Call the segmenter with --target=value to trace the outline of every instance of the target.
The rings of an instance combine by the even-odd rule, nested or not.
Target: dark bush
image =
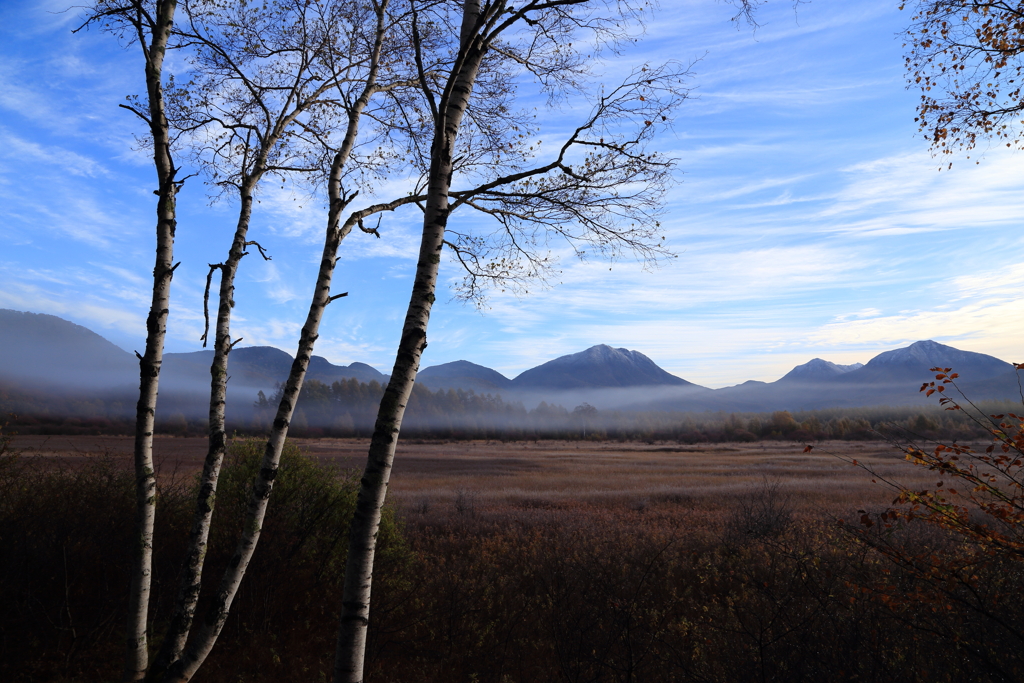
[[[0,681],[115,680],[120,672],[134,513],[134,477],[121,462],[108,457],[92,458],[83,465],[25,460],[12,453],[0,455],[0,640]],[[293,445],[287,444],[261,538],[221,638],[199,675],[205,680],[286,680],[302,671],[330,672],[347,543],[347,525],[355,503],[356,479],[302,455]],[[195,482],[160,478],[151,609],[151,635],[157,642],[169,616],[192,513]],[[251,482],[262,454],[263,441],[235,441],[222,471],[205,573],[205,588],[196,614],[201,615],[237,542]],[[382,607],[372,636],[376,638],[392,593],[400,592],[410,557],[393,514],[387,510],[381,527],[378,566],[383,574],[374,587]]]
[[[726,526],[727,533],[732,537],[767,538],[774,538],[788,530],[792,523],[793,511],[790,495],[781,491],[781,479],[764,476],[757,485],[751,487],[748,493],[740,498],[737,505],[727,519]]]

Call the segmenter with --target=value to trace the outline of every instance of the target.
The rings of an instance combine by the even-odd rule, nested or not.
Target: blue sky
[[[634,263],[562,260],[560,283],[519,298],[495,293],[483,312],[440,295],[434,310],[424,366],[465,358],[511,376],[542,362],[601,342],[641,351],[667,370],[698,384],[717,387],[752,379],[775,380],[795,365],[817,356],[839,363],[864,362],[879,352],[928,338],[1013,361],[1024,361],[1019,345],[1024,326],[1024,155],[996,148],[942,171],[913,124],[916,93],[904,89],[900,30],[909,17],[892,2],[816,0],[794,11],[788,2],[773,0],[763,7],[757,32],[730,23],[730,5],[709,0],[665,0],[643,41],[601,69],[612,79],[617,68],[648,61],[700,59],[693,67],[696,98],[687,102],[657,148],[679,158],[680,182],[670,191],[664,227],[677,258],[647,272]],[[133,149],[137,123],[116,104],[142,89],[139,57],[100,32],[71,35],[75,13],[59,13],[65,2],[7,0],[0,8],[0,307],[54,314],[89,327],[127,350],[143,348],[152,267],[155,177],[147,153]],[[336,363],[363,361],[389,372],[408,297],[417,246],[418,216],[412,211],[386,219],[381,240],[355,232],[343,245],[334,289],[351,295],[329,306],[316,352]],[[239,277],[234,329],[245,345],[266,343],[293,353],[314,281],[324,220],[319,204],[276,187],[264,193],[250,233],[273,254],[273,262],[246,259]],[[181,195],[168,351],[198,351],[202,324],[202,291],[208,264],[223,260],[234,224],[234,205],[212,202],[197,181]],[[569,110],[550,112],[542,124],[572,119]],[[441,279],[457,280],[454,264],[445,263]]]

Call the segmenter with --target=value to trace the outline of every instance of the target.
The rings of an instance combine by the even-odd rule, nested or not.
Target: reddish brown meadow
[[[456,498],[472,499],[476,513],[491,515],[514,509],[561,508],[586,509],[656,509],[665,514],[690,512],[696,508],[712,511],[729,510],[765,477],[776,479],[800,515],[839,514],[853,508],[890,502],[894,495],[874,482],[869,474],[834,455],[863,462],[879,473],[929,485],[934,476],[906,463],[902,452],[883,442],[825,442],[806,454],[802,443],[790,442],[690,445],[663,443],[564,441],[413,441],[400,442],[388,497],[402,513],[422,516],[425,509],[440,517],[455,509]],[[12,445],[25,457],[58,460],[72,465],[107,455],[130,467],[132,437],[104,436],[27,436],[17,437]],[[162,479],[193,475],[201,469],[207,446],[206,438],[156,437],[155,452]],[[347,470],[359,470],[364,463],[369,439],[324,439],[293,439],[302,452],[324,464]]]
[[[912,568],[897,566],[837,523],[890,504],[895,494],[871,480],[871,475],[824,450],[915,486],[934,487],[935,475],[911,465],[892,447],[880,442],[828,442],[805,454],[801,443],[682,445],[674,443],[404,441],[399,447],[389,493],[393,513],[384,529],[375,577],[368,681],[884,681],[1018,680],[1022,672],[1019,567],[974,561],[970,583],[933,586]],[[129,437],[24,436],[12,442],[19,456],[0,469],[5,559],[0,560],[0,588],[17,598],[0,609],[0,679],[16,681],[114,680],[118,670],[131,500]],[[366,440],[308,439],[294,442],[305,455],[284,465],[260,546],[225,633],[196,681],[305,681],[329,678],[352,475],[337,475],[361,467]],[[157,545],[154,633],[165,619],[189,514],[188,490],[205,452],[205,439],[165,437],[155,442],[162,488]],[[217,511],[226,518],[211,539],[211,583],[230,551],[238,503],[247,479],[246,458],[259,451],[259,443],[240,441],[226,473]],[[921,556],[967,557],[958,542],[930,528],[908,525],[887,537]],[[312,514],[330,498],[335,515]],[[893,598],[914,591],[914,604]]]

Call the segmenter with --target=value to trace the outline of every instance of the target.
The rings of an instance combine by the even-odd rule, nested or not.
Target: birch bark
[[[151,308],[147,320],[147,337],[145,354],[140,357],[140,395],[137,405],[134,456],[136,488],[136,545],[131,573],[124,676],[125,681],[142,680],[148,666],[148,612],[151,584],[153,537],[156,508],[156,483],[152,449],[159,380],[170,300],[170,287],[174,269],[173,251],[176,223],[176,170],[170,148],[170,139],[163,92],[163,64],[177,4],[176,0],[158,0],[150,31],[151,42],[146,45],[145,28],[148,17],[139,2],[133,2],[134,23],[145,57],[148,100],[148,121],[153,140],[154,161],[158,176],[157,243]]]
[[[484,54],[475,38],[481,5],[475,0],[466,0],[460,34],[460,53],[446,93],[438,104],[438,113],[432,150],[422,236],[413,288],[392,373],[380,405],[351,527],[334,673],[334,683],[361,683],[363,679],[366,639],[368,629],[373,565],[378,532],[400,428],[427,341],[426,336],[449,212],[448,197],[452,175],[455,143]]]
[[[194,639],[187,646],[181,656],[171,663],[164,677],[165,681],[189,681],[211,651],[225,623],[233,600],[257,545],[290,423],[312,354],[326,305],[345,294],[332,297],[330,291],[340,243],[362,219],[377,212],[391,210],[422,198],[413,195],[387,204],[374,205],[352,214],[341,224],[341,217],[355,196],[346,193],[341,182],[343,170],[353,150],[358,134],[360,117],[378,88],[377,79],[385,31],[385,19],[388,0],[374,4],[377,17],[376,35],[365,86],[359,97],[349,109],[345,136],[332,162],[328,183],[330,205],[327,228],[320,266],[309,311],[301,335],[296,355],[286,382],[246,513],[242,536],[221,582],[213,603],[207,611]]]
[[[310,149],[296,146],[295,128],[316,140],[328,137],[332,124],[330,112],[339,107],[334,91],[350,80],[353,67],[367,61],[371,67],[363,98],[346,111],[347,129],[331,173],[336,200],[341,198],[340,177],[356,142],[359,119],[376,87],[376,71],[372,66],[380,63],[382,39],[368,55],[360,50],[358,37],[341,29],[337,20],[353,25],[376,13],[376,38],[382,38],[388,2],[368,4],[334,2],[315,7],[281,4],[269,12],[245,9],[204,11],[189,15],[189,26],[181,31],[182,39],[201,46],[195,63],[206,74],[194,106],[181,110],[177,126],[190,131],[211,124],[228,142],[217,136],[207,149],[214,177],[228,177],[222,184],[237,188],[241,205],[234,237],[226,261],[210,266],[221,274],[211,376],[208,447],[177,598],[167,634],[148,678],[158,681],[183,656],[200,594],[204,560],[215,505],[217,484],[226,449],[227,366],[231,348],[230,329],[236,273],[249,244],[247,238],[255,191],[266,173],[309,172],[317,165],[308,163]],[[242,83],[226,103],[220,94],[225,83]],[[237,41],[237,32],[259,36],[260,45]],[[329,223],[336,228],[341,209],[336,205]],[[349,45],[335,43],[339,36],[352,41]],[[211,645],[216,636],[208,632],[205,637]],[[329,244],[326,249],[333,254],[338,244]]]
[[[303,328],[299,345],[279,406],[247,509],[241,538],[218,589],[213,603],[208,609],[195,637],[178,659],[169,665],[164,681],[189,681],[212,650],[226,621],[234,598],[258,542],[287,432],[318,333],[319,324],[328,301],[334,265],[333,255],[341,239],[339,229],[329,229],[312,305]]]
[[[230,336],[231,309],[234,304],[234,282],[239,263],[245,254],[246,238],[251,217],[254,188],[261,174],[262,170],[245,179],[240,189],[241,205],[235,234],[227,259],[219,266],[221,278],[214,347],[214,357],[211,366],[211,383],[208,448],[196,501],[196,506],[177,597],[168,630],[149,677],[156,680],[170,664],[181,657],[193,620],[200,593],[203,568],[214,507],[218,480],[226,449],[226,431],[225,416],[228,355],[232,347]]]
[[[529,168],[536,157],[528,132],[531,124],[510,109],[519,68],[535,76],[545,89],[563,94],[584,94],[584,83],[591,73],[592,55],[572,49],[574,34],[591,33],[590,44],[622,44],[634,38],[623,26],[641,18],[647,3],[581,0],[529,0],[521,2],[462,0],[458,50],[437,100],[421,65],[422,93],[434,116],[422,236],[413,288],[391,377],[381,402],[351,525],[334,673],[334,683],[363,682],[376,540],[402,421],[427,340],[427,328],[435,294],[442,247],[449,246],[468,274],[470,295],[476,295],[478,279],[501,284],[542,276],[548,258],[539,253],[550,234],[572,245],[588,244],[600,254],[615,257],[624,248],[646,261],[669,255],[662,245],[656,214],[674,162],[644,149],[654,130],[687,95],[681,83],[687,69],[676,65],[636,67],[621,85],[600,93],[591,115],[567,138],[554,161]],[[485,236],[449,226],[449,216],[464,205],[497,219],[500,228]],[[493,176],[472,190],[452,191],[452,176],[458,170],[470,178]],[[417,64],[423,65],[414,14],[412,32]],[[520,42],[502,37],[518,24],[525,27]],[[464,121],[470,129],[464,142],[457,142]],[[606,17],[585,5],[609,10]],[[470,112],[470,98],[476,88],[477,94]]]

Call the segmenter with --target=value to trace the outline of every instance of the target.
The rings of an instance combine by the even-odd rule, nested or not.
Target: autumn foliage
[[[921,130],[931,142],[934,150],[946,154],[974,149],[980,140],[989,138],[1012,147],[1021,147],[1021,113],[1024,108],[1021,92],[1024,72],[1024,3],[987,0],[917,0],[901,4],[901,8],[912,4],[914,15],[904,34],[906,51],[905,62],[909,86],[921,90],[917,119]]]
[[[949,368],[933,368],[935,379],[922,385],[921,390],[929,396],[938,395],[940,404],[948,411],[965,412],[970,420],[990,433],[992,442],[982,450],[955,441],[923,447],[911,443],[898,445],[908,461],[935,473],[937,480],[934,489],[917,490],[890,479],[878,477],[898,492],[893,507],[880,515],[881,522],[889,528],[897,521],[922,521],[953,533],[959,538],[974,545],[982,552],[992,554],[1008,554],[1024,557],[1024,416],[1014,413],[986,415],[956,388],[958,375]],[[873,523],[865,513],[864,522],[868,527]],[[959,399],[946,390],[950,388],[959,394]],[[1016,364],[1016,370],[1024,369],[1024,364]]]

